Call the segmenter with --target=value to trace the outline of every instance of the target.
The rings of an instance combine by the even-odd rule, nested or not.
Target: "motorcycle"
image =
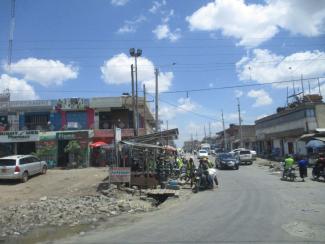
[[[312,170],[312,174],[313,180],[319,180],[319,179],[321,176],[324,180],[325,182],[325,168],[319,168],[319,166],[317,165],[315,165]]]
[[[214,188],[214,182],[218,187],[218,182],[216,172],[217,172],[215,169],[211,168],[209,169],[208,170],[208,174],[204,174],[203,170],[201,169],[195,169],[194,172],[194,180],[192,189],[193,193],[196,193],[201,190],[212,189]]]
[[[297,177],[295,172],[295,168],[292,167],[288,169],[285,169],[283,176],[281,179],[282,180],[291,181],[295,181],[295,180]]]

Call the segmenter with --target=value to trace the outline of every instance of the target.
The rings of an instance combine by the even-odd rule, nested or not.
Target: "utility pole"
[[[167,127],[167,131],[169,128],[169,124],[167,123],[169,123],[167,119],[166,123]]]
[[[13,36],[15,25],[15,0],[11,0],[11,24],[9,37],[8,54],[8,68],[10,69],[12,58],[12,52],[13,40]]]
[[[319,91],[319,95],[322,96],[321,91],[319,78],[317,78]]]
[[[144,105],[143,110],[145,111],[143,111],[144,113],[143,118],[143,122],[144,134],[146,134],[146,88],[144,83],[143,85],[144,101],[143,100]]]
[[[240,102],[239,98],[237,98],[238,104],[238,108],[239,122],[240,137],[240,147],[242,147],[242,128],[241,121],[242,123],[241,115]]]
[[[226,151],[227,148],[226,135],[225,127],[223,114],[223,110],[221,111],[222,113],[222,123],[223,129],[224,143],[224,150]]]
[[[305,94],[304,93],[304,89],[303,78],[303,74],[301,74],[301,82],[302,90],[303,98]]]
[[[157,133],[159,129],[158,112],[158,77],[159,73],[158,68],[155,68],[155,115],[156,127],[156,131]]]
[[[211,141],[211,123],[209,121],[209,138]]]
[[[134,132],[134,136],[137,136],[137,123],[136,112],[135,97],[134,80],[134,71],[133,64],[131,64],[131,78],[132,94],[132,102],[133,118],[133,124]]]
[[[207,137],[206,133],[206,129],[204,124],[204,142],[206,142],[206,137]]]

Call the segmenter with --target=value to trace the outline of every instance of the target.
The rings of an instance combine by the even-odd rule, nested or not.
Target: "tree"
[[[81,148],[79,142],[75,140],[73,140],[68,143],[69,144],[65,147],[64,151],[65,153],[69,153],[69,162],[72,167],[79,166],[79,157],[81,150]]]

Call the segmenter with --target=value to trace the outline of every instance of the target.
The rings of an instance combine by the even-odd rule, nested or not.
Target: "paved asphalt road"
[[[279,180],[279,175],[271,174],[267,169],[254,165],[250,166],[241,166],[239,170],[231,170],[219,171],[220,188],[191,195],[189,199],[183,201],[179,204],[168,204],[160,210],[137,217],[132,217],[110,228],[87,233],[83,236],[79,236],[64,240],[61,240],[57,243],[325,243],[325,183],[309,181],[303,182],[284,182]]]

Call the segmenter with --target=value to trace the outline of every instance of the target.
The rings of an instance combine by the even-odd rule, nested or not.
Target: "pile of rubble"
[[[92,224],[99,221],[104,221],[110,217],[125,213],[146,212],[154,209],[152,200],[144,196],[140,196],[140,191],[136,189],[129,189],[130,195],[115,188],[101,189],[100,193],[96,195],[83,196],[66,198],[67,197],[42,197],[36,202],[28,202],[18,205],[0,209],[0,237],[4,237],[14,235],[21,235],[35,228],[45,226],[72,226]]]

